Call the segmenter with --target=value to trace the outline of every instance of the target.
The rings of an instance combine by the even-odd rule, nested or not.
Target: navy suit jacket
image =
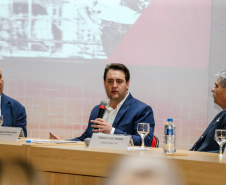
[[[133,98],[131,94],[130,93],[121,107],[112,125],[115,129],[114,135],[115,134],[132,135],[134,145],[140,146],[142,141],[141,142],[141,138],[137,132],[137,124],[140,123],[149,123],[150,125],[150,130],[149,134],[145,137],[145,145],[147,146],[151,146],[152,142],[153,135],[154,129],[155,124],[154,119],[152,108],[144,103],[134,98]],[[90,116],[89,121],[88,126],[84,133],[79,137],[72,139],[74,140],[83,141],[87,138],[91,138],[93,133],[92,130],[94,129],[91,127],[92,123],[91,124],[90,120],[95,120],[97,117],[100,105],[96,105],[93,109]]]
[[[217,114],[216,116],[213,120],[209,125],[205,131],[190,150],[194,151],[198,151],[209,152],[218,153],[219,151],[219,146],[215,140],[214,141],[215,130],[218,129],[226,129],[226,109]]]
[[[27,118],[25,108],[17,101],[7,96],[3,93],[2,92],[1,99],[1,113],[3,116],[3,126],[14,127],[21,127],[23,130],[25,137],[27,136],[27,132],[26,127],[27,123],[26,118]]]

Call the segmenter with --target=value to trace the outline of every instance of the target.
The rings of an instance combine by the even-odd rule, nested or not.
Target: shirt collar
[[[128,92],[125,98],[117,105],[116,109],[119,109],[123,104],[130,93]],[[109,110],[114,109],[109,106],[110,102],[110,99],[109,101],[108,99],[106,109],[111,109]]]

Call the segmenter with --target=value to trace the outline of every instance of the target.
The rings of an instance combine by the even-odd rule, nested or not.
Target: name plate
[[[225,147],[223,154],[222,153],[222,158],[224,158],[225,160],[226,156],[226,149]]]
[[[12,141],[16,142],[20,133],[21,133],[22,128],[14,127],[7,127],[3,126],[3,128],[1,125],[0,130],[0,141]]]
[[[114,149],[121,150],[127,150],[127,149],[131,136],[119,135],[104,134],[100,133],[94,133],[92,136],[89,146],[89,147],[94,148]]]

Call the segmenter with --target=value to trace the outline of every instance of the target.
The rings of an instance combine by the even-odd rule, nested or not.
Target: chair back
[[[159,139],[154,135],[153,134],[153,138],[151,147],[155,147],[158,148],[159,144]]]

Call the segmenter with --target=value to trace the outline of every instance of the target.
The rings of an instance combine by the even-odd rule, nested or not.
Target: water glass
[[[218,144],[220,148],[219,153],[221,156],[222,154],[222,148],[223,146],[226,142],[226,129],[216,129],[215,132],[215,140]]]
[[[148,134],[149,134],[150,128],[149,123],[138,123],[137,130],[138,134],[140,135],[142,139],[142,143],[141,147],[144,148],[145,148],[144,141],[145,136]]]

